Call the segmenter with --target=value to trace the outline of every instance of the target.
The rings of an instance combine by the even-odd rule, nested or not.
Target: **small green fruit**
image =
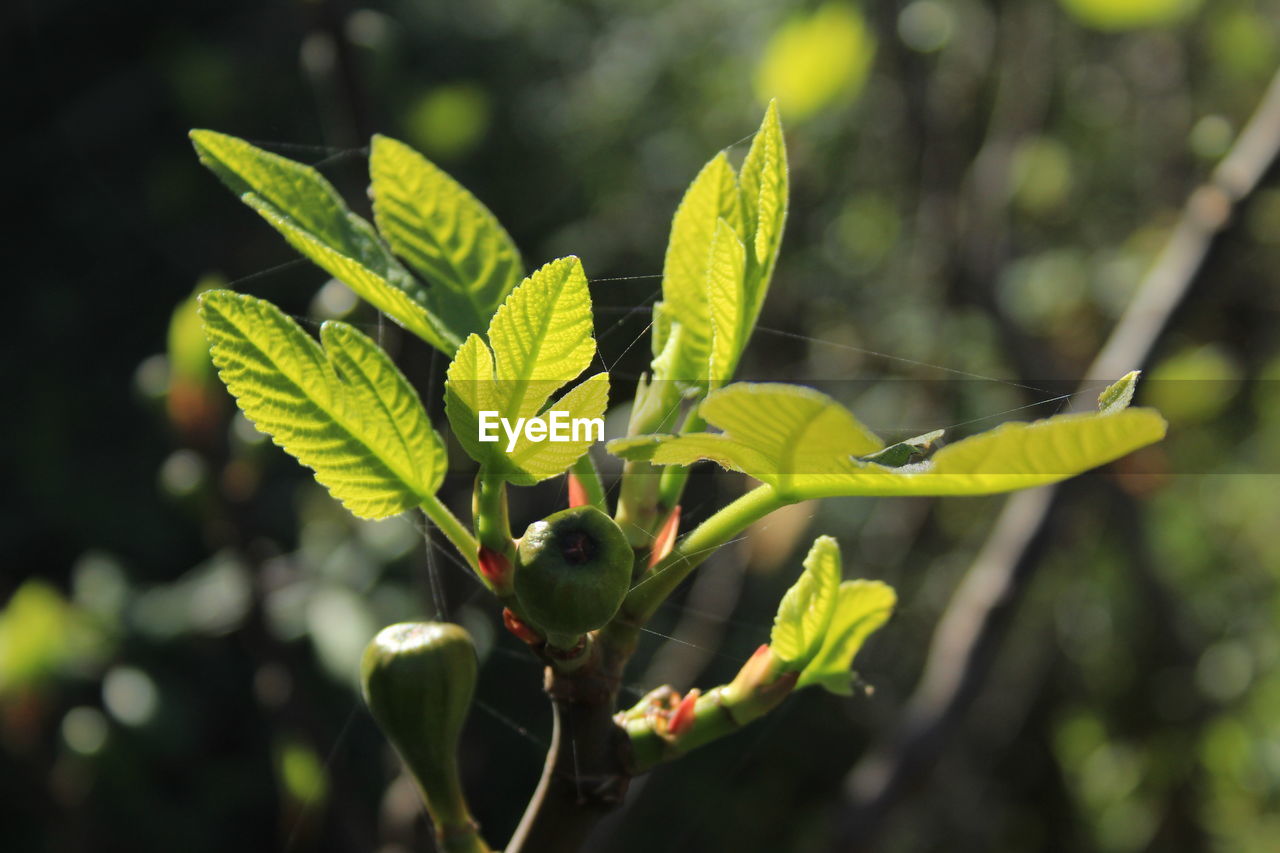
[[[553,645],[563,646],[585,633],[603,626],[618,610],[629,588],[634,553],[623,532],[610,517],[592,505],[583,505],[556,513],[529,526],[519,544],[514,583],[515,594],[521,606],[534,625],[544,631]]]
[[[438,829],[455,825],[469,827],[471,823],[461,791],[456,756],[458,738],[473,697],[478,663],[472,640],[462,627],[447,623],[401,623],[384,628],[367,646],[362,659],[361,673],[364,698],[378,724],[415,776]]]

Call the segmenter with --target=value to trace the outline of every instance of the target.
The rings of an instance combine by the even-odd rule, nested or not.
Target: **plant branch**
[[[553,704],[553,734],[542,776],[521,820],[504,853],[576,853],[596,822],[623,801],[630,779],[630,744],[625,732],[613,719],[622,660],[608,660],[595,645],[590,662],[570,674],[547,667],[544,687]]]
[[[835,848],[843,850],[866,844],[914,776],[933,763],[972,698],[979,692],[1011,615],[1034,572],[1038,557],[1033,546],[1045,532],[1060,487],[1046,487],[1014,495],[1006,502],[983,549],[955,593],[936,630],[924,671],[897,730],[850,771],[848,788],[854,800],[842,818]],[[1280,76],[1278,72],[1239,138],[1208,180],[1190,195],[1174,232],[1085,376],[1086,382],[1115,378],[1145,362],[1173,313],[1188,293],[1215,238],[1225,227],[1235,206],[1253,191],[1274,162],[1280,147]]]
[[[617,650],[634,648],[639,629],[689,573],[721,546],[743,531],[751,524],[788,503],[769,486],[761,485],[721,509],[679,540],[671,552],[630,591],[617,614],[601,632],[601,640],[610,648]]]
[[[420,506],[425,515],[437,526],[474,571],[478,571],[478,543],[466,526],[434,495],[425,499]]]
[[[799,676],[799,671],[782,672],[768,645],[761,645],[731,682],[717,687],[701,695],[694,689],[682,699],[671,687],[662,687],[650,692],[633,708],[617,715],[617,720],[626,730],[631,742],[632,774],[643,773],[660,763],[673,760],[700,746],[734,733],[777,707],[792,693]]]

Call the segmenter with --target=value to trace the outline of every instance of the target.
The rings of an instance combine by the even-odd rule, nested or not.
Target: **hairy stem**
[[[435,496],[428,496],[420,506],[425,515],[434,523],[474,570],[478,569],[478,543],[471,533],[459,519]]]

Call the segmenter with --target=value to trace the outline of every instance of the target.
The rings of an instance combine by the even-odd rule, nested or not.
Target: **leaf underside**
[[[707,421],[725,432],[681,436],[651,435],[610,442],[610,453],[663,465],[688,465],[705,458],[769,484],[789,500],[849,495],[878,496],[978,495],[1009,491],[1057,482],[1103,464],[1162,438],[1167,425],[1157,412],[1147,409],[1127,409],[1110,413],[1062,415],[1031,423],[1013,422],[942,448],[927,462],[893,468],[858,458],[879,450],[882,445],[837,402],[811,389],[788,385],[736,383],[709,395],[699,411]]]

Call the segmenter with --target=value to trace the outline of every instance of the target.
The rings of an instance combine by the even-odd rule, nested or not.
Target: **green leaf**
[[[660,381],[673,380],[690,389],[702,389],[707,379],[713,337],[708,283],[712,261],[712,250],[719,222],[723,220],[731,224],[740,221],[739,198],[735,173],[722,151],[704,166],[685,193],[673,219],[663,270],[663,301],[656,305],[653,344],[655,378]],[[679,334],[675,348],[667,350],[677,329]]]
[[[793,488],[793,483],[802,473],[829,469],[832,461],[865,455],[883,448],[883,443],[843,408],[822,393],[800,386],[770,383],[736,383],[709,394],[698,410],[702,418],[726,433],[660,437],[648,436],[610,442],[609,451],[626,458],[647,459],[658,464],[689,464],[699,459],[711,459],[730,469],[741,470],[784,492]]]
[[[743,165],[740,180],[722,151],[700,171],[686,192],[674,217],[664,265],[663,300],[655,306],[652,340],[654,357],[652,367],[656,381],[676,381],[686,393],[700,393],[729,381],[757,320],[776,259],[787,209],[787,170],[785,144],[776,106],[771,104]]]
[[[722,218],[718,223],[712,243],[707,285],[707,295],[710,314],[711,341],[708,375],[710,388],[717,388],[731,379],[746,341],[745,335],[750,333],[744,329],[745,306],[742,284],[745,271],[746,249],[731,225]]]
[[[351,212],[333,186],[316,169],[262,150],[241,139],[207,130],[192,130],[190,135],[200,160],[246,203],[277,229],[293,247],[402,326],[448,354],[453,352],[461,340],[429,309],[430,295],[397,261],[368,222]]]
[[[548,263],[515,288],[494,316],[487,332],[492,349],[477,335],[471,335],[458,351],[446,374],[446,410],[456,436],[466,452],[490,471],[525,486],[564,472],[594,441],[585,435],[575,442],[521,441],[508,453],[505,434],[496,442],[479,441],[480,412],[488,410],[512,422],[553,410],[567,412],[570,418],[602,418],[607,403],[608,375],[602,372],[583,382],[554,403],[546,405],[552,393],[582,373],[595,355],[590,297],[586,277],[578,258],[570,257]]]
[[[742,340],[749,338],[763,304],[779,251],[788,208],[789,186],[786,147],[777,102],[772,101],[743,164],[740,177],[743,212],[743,227],[744,241],[750,249],[744,281],[744,312]]]
[[[910,438],[890,446],[879,452],[864,458],[864,461],[872,462],[888,467],[901,467],[908,464],[919,462],[933,450],[935,445],[944,435],[945,430],[935,430],[924,434]]]
[[[200,313],[219,375],[251,422],[302,463],[314,470],[316,479],[353,514],[365,518],[385,518],[421,503],[438,489],[446,468],[445,446],[432,428],[415,390],[381,349],[367,337],[346,323],[326,322],[320,332],[323,348],[290,318],[269,302],[222,289],[200,295]]]
[[[427,298],[437,316],[459,341],[470,334],[483,332],[498,306],[522,277],[522,265],[516,245],[491,212],[468,191],[408,145],[377,134],[372,141],[370,162],[375,222],[392,249],[431,285]]]
[[[854,580],[841,583],[828,627],[820,648],[802,671],[796,685],[797,689],[811,685],[817,685],[839,695],[851,695],[853,691],[850,675],[850,669],[853,659],[869,635],[882,626],[890,617],[896,604],[896,594],[893,588],[879,581]]]
[[[1098,397],[1098,409],[1103,414],[1110,414],[1122,411],[1129,406],[1133,398],[1141,371],[1132,371],[1104,390]]]
[[[1163,438],[1167,425],[1154,409],[1129,409],[1112,414],[1066,414],[1031,423],[1011,422],[943,448],[928,462],[893,468],[853,458],[866,455],[869,449],[852,449],[873,438],[837,402],[815,391],[794,386],[736,383],[709,395],[700,410],[706,420],[726,433],[679,436],[648,435],[609,443],[610,453],[663,465],[688,465],[700,459],[710,459],[731,470],[742,471],[776,489],[781,496],[791,501],[834,496],[931,496],[993,494],[1057,482],[1113,460]]]
[[[816,539],[804,562],[805,571],[784,596],[779,606],[774,622],[770,642],[773,653],[783,662],[785,671],[801,670],[818,652],[824,640],[835,608],[841,575],[841,562],[839,546],[834,537],[822,536]]]

